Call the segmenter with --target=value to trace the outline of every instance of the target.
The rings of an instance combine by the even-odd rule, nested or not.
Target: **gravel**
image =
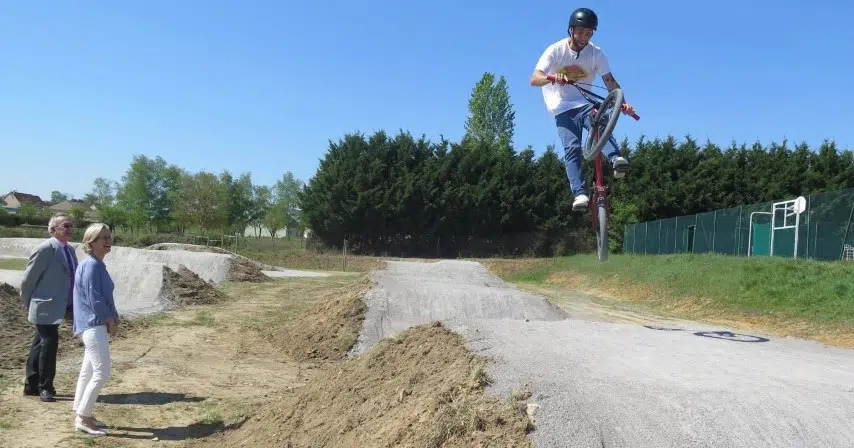
[[[540,405],[536,414],[536,430],[529,435],[537,447],[804,447],[851,447],[854,430],[854,350],[830,348],[810,341],[729,335],[726,328],[710,327],[659,328],[572,319],[538,296],[508,286],[476,262],[444,261],[436,263],[389,262],[387,270],[374,273],[377,285],[365,299],[369,310],[354,353],[362,353],[383,337],[390,336],[407,327],[438,319],[465,336],[471,349],[494,360],[487,373],[493,382],[487,391],[507,399],[512,391],[525,387],[534,394],[529,401]]]

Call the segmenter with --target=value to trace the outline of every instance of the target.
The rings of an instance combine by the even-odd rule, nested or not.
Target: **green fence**
[[[698,253],[715,253],[748,256],[795,256],[795,231],[797,230],[797,257],[824,260],[854,259],[854,230],[851,225],[854,214],[854,188],[805,196],[805,206],[795,229],[796,215],[793,208],[788,210],[781,208],[774,213],[772,230],[772,210],[775,203],[792,200],[796,198],[748,205],[693,215],[682,216],[630,225],[625,228],[623,249],[625,253],[648,254]]]

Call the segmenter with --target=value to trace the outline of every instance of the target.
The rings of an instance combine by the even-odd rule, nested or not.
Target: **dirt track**
[[[472,350],[497,360],[486,371],[495,381],[490,390],[503,398],[522,385],[528,384],[538,405],[536,430],[530,435],[538,447],[599,447],[603,446],[662,447],[849,447],[854,437],[854,351],[824,347],[812,341],[774,339],[756,335],[735,335],[726,328],[689,324],[670,326],[607,322],[612,316],[555,319],[553,315],[540,315],[536,297],[518,290],[514,293],[480,265],[467,262],[447,261],[431,264],[394,262],[387,272],[377,274],[378,287],[368,299],[369,310],[363,337],[369,346],[373,328],[392,329],[437,317],[465,335]],[[451,303],[468,311],[446,313]]]
[[[191,307],[174,311],[135,323],[132,329],[121,328],[122,337],[112,340],[113,372],[96,406],[96,416],[111,425],[109,438],[98,440],[117,446],[149,447],[156,436],[159,441],[157,446],[182,445],[188,440],[209,435],[251,414],[259,404],[277,399],[290,388],[302,386],[317,371],[314,362],[299,363],[288,359],[274,340],[268,339],[266,331],[283,319],[282,299],[296,295],[313,297],[317,289],[324,291],[336,285],[339,281],[334,279],[290,280],[283,283],[255,284],[259,294],[240,296],[240,300],[227,300],[216,305]],[[0,447],[82,447],[86,438],[73,432],[73,414],[70,409],[81,353],[65,351],[60,354],[57,370],[58,403],[41,403],[36,397],[22,397],[20,383],[24,368],[8,371],[0,396]],[[287,311],[302,309],[315,302],[304,300],[288,305]],[[242,285],[232,286],[235,291],[246,291]]]
[[[814,342],[729,334],[724,329],[659,318],[648,313],[568,293],[556,298],[559,310],[539,296],[505,284],[476,262],[447,261],[438,263],[391,262],[387,271],[375,273],[376,287],[364,299],[368,307],[355,352],[365,354],[339,368],[334,364],[318,369],[317,362],[342,357],[342,348],[356,341],[354,321],[365,309],[343,291],[328,292],[337,277],[255,283],[234,286],[232,300],[211,299],[214,305],[175,311],[134,327],[129,337],[113,341],[114,377],[105,389],[98,417],[114,425],[109,441],[124,446],[149,446],[155,436],[163,446],[206,436],[254,415],[253,421],[202,444],[237,446],[249,435],[258,441],[289,440],[296,446],[310,446],[334,426],[344,440],[364,446],[385,446],[392,441],[438,440],[435,427],[419,427],[417,422],[466,419],[463,425],[448,423],[446,436],[461,447],[474,440],[516,441],[525,428],[519,412],[482,399],[478,387],[465,386],[474,377],[500,400],[528,388],[531,403],[521,412],[536,412],[536,428],[530,436],[538,447],[567,446],[700,447],[821,446],[846,448],[854,436],[849,423],[854,416],[854,351],[826,348]],[[48,405],[20,396],[20,386],[7,381],[0,418],[0,440],[15,447],[43,433],[35,446],[82,446],[83,439],[73,434],[68,401]],[[431,331],[409,332],[404,329],[438,319],[461,334],[468,349],[495,360],[483,369],[469,357],[432,355],[452,354],[453,337],[437,345],[423,338]],[[72,389],[80,356],[70,356],[60,363],[57,384],[61,394]],[[312,297],[318,308],[288,327],[282,308],[299,307],[305,297]],[[321,381],[296,390],[314,377]]]

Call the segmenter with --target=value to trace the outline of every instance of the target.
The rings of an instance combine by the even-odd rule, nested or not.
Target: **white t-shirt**
[[[592,84],[597,74],[601,76],[610,72],[608,60],[602,50],[591,41],[578,53],[569,48],[569,36],[552,44],[546,49],[536,64],[536,69],[542,70],[548,75],[553,75],[560,72],[565,73],[570,80],[583,83]],[[554,116],[563,112],[588,103],[575,86],[569,85],[547,84],[541,87],[547,109]],[[591,90],[590,86],[582,85],[580,87]]]

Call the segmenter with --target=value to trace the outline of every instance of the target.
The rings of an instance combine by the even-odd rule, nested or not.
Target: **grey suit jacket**
[[[64,320],[73,273],[68,265],[65,255],[60,242],[54,238],[50,238],[33,249],[24,272],[21,288],[21,299],[24,307],[28,308],[28,320],[33,323],[42,325],[51,324],[59,324]],[[72,257],[76,266],[78,262],[74,249],[70,246]]]

